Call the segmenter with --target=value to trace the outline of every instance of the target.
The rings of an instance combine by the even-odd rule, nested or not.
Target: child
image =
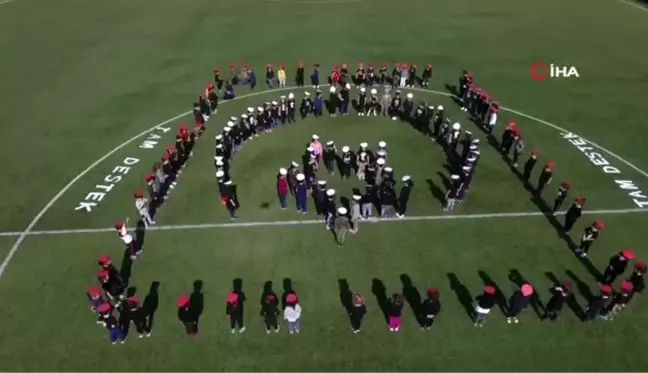
[[[275,334],[279,332],[280,328],[278,324],[277,317],[280,313],[278,306],[278,300],[274,294],[267,294],[262,305],[261,316],[263,316],[266,327],[266,333],[269,334],[274,330]]]
[[[562,309],[564,305],[568,300],[571,295],[571,284],[568,282],[564,282],[559,284],[555,284],[550,290],[552,295],[546,306],[546,311],[542,318],[543,321],[548,319],[554,321],[558,318],[559,314]]]
[[[242,301],[238,293],[232,291],[227,294],[226,314],[230,317],[231,334],[235,334],[238,330],[238,334],[242,334],[246,329],[243,323],[243,306]]]
[[[591,322],[605,310],[610,300],[613,290],[611,286],[603,283],[599,287],[600,291],[600,295],[595,297],[591,300],[585,313],[584,322]]]
[[[298,302],[297,294],[293,293],[289,293],[286,298],[286,306],[284,310],[284,319],[287,321],[289,333],[292,334],[300,334],[300,320],[302,309]]]
[[[437,287],[428,288],[427,298],[423,301],[421,309],[422,309],[421,320],[421,330],[430,330],[435,318],[439,313],[441,309],[441,304],[439,298],[439,293]]]
[[[634,294],[633,284],[629,281],[623,281],[620,285],[620,292],[614,295],[614,296],[610,302],[606,307],[604,313],[600,317],[607,321],[611,321],[620,311],[626,307],[628,303],[632,298]]]
[[[196,313],[192,308],[190,302],[190,296],[184,294],[179,297],[177,301],[178,313],[178,318],[183,324],[185,328],[186,335],[191,338],[196,336],[198,332],[198,317]]]
[[[147,317],[146,313],[142,307],[140,306],[140,302],[138,298],[134,296],[130,296],[132,297],[127,298],[127,304],[122,312],[126,314],[128,322],[132,321],[134,323],[136,330],[139,334],[139,338],[143,338],[144,336],[149,337],[151,336],[151,331],[147,322]]]
[[[127,341],[120,326],[116,318],[112,314],[112,309],[109,303],[104,303],[97,307],[97,310],[100,314],[98,322],[105,326],[109,334],[109,338],[112,344],[116,344],[118,340],[123,344]]]
[[[486,317],[490,312],[496,301],[495,297],[497,290],[494,286],[486,285],[483,289],[483,294],[477,298],[477,304],[475,309],[476,315],[474,326],[482,327]]]
[[[404,305],[403,298],[400,294],[394,293],[390,299],[390,305],[388,317],[389,321],[389,328],[390,332],[398,332],[400,328],[403,305]]]
[[[86,294],[87,294],[90,304],[92,313],[97,312],[97,308],[107,302],[103,299],[102,295],[102,291],[100,287],[96,285],[94,285],[89,287]]]
[[[277,178],[276,186],[279,200],[281,209],[283,210],[287,209],[287,197],[289,190],[289,186],[288,181],[286,177],[288,172],[286,168],[279,168],[279,174]]]
[[[363,318],[366,313],[366,307],[364,303],[364,300],[361,295],[357,293],[353,295],[353,302],[352,306],[349,311],[349,315],[351,324],[351,328],[354,334],[358,334],[361,330],[361,326]]]
[[[525,308],[527,308],[531,300],[531,297],[534,291],[531,285],[526,283],[521,286],[520,290],[514,293],[509,300],[509,307],[507,319],[506,319],[509,324],[513,322],[517,324],[519,321],[517,317]]]

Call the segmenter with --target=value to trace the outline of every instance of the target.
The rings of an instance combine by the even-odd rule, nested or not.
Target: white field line
[[[0,266],[0,277],[2,277],[6,270],[8,265],[24,240],[32,231],[35,226],[50,208],[75,184],[84,176],[105,160],[126,146],[143,136],[159,127],[190,114],[190,110],[155,125],[148,129],[143,131],[122,143],[90,165],[67,184],[52,198],[30,222],[24,231],[19,234],[17,239],[11,248]],[[593,142],[579,136],[585,141],[630,167],[644,176],[648,178],[648,172],[642,170],[625,159]],[[285,91],[292,90],[296,91],[301,89],[295,87],[287,87],[270,90],[259,91],[239,96],[233,100],[223,101],[221,105],[234,101],[265,94],[270,94]],[[526,114],[504,107],[500,109],[514,114],[519,115],[563,132],[571,132],[556,125]],[[412,88],[409,90],[446,96],[453,96],[452,94],[440,91],[428,90],[417,88]],[[329,85],[321,85],[324,87]]]
[[[323,224],[323,219],[314,219],[310,220],[290,220],[268,221],[239,222],[223,223],[188,224],[151,226],[146,231],[165,231],[224,228],[238,228],[283,226]],[[514,212],[509,213],[470,214],[448,215],[408,216],[401,218],[390,218],[370,220],[366,223],[396,222],[411,221],[464,220],[515,218],[547,216],[547,214],[540,212]],[[81,234],[115,232],[113,227],[108,228],[82,229],[71,229],[51,230],[31,231],[26,235],[30,236],[49,235],[60,235]],[[595,210],[587,211],[583,211],[583,215],[606,215],[615,214],[648,213],[648,209],[635,208],[633,209]],[[0,232],[0,236],[20,236],[24,232]],[[559,212],[558,215],[564,215],[566,212]]]
[[[11,2],[15,0],[2,0],[1,2],[0,0],[0,5],[3,5]]]
[[[639,9],[645,12],[648,12],[648,7],[640,5],[635,2],[631,0],[617,0],[617,2]]]

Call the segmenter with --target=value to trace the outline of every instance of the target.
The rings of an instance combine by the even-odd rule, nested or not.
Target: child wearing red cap
[[[616,279],[616,278],[624,273],[630,260],[634,259],[634,252],[630,249],[625,249],[611,257],[605,270],[601,281],[605,284],[612,284]]]
[[[538,149],[534,149],[525,163],[523,169],[523,176],[524,180],[528,183],[530,179],[532,171],[534,168],[537,162],[537,160],[539,156],[539,151]]]
[[[514,120],[510,120],[507,124],[506,128],[502,135],[501,142],[501,152],[508,157],[510,153],[511,148],[513,144],[513,139],[515,135],[519,133],[519,131],[516,123]],[[463,104],[466,105],[466,103]]]
[[[353,295],[352,301],[352,305],[349,310],[349,314],[351,325],[352,332],[355,334],[359,333],[361,330],[362,321],[366,313],[366,308],[363,297],[357,293]]]
[[[185,328],[186,333],[188,337],[193,337],[197,335],[198,331],[198,315],[196,311],[191,307],[190,301],[190,297],[186,294],[182,294],[178,299],[176,304],[178,308],[177,314],[178,318],[182,323]]]
[[[243,323],[243,302],[241,298],[237,292],[230,291],[227,296],[226,309],[226,313],[230,320],[231,333],[234,334],[238,332],[240,334],[244,333],[246,329]]]
[[[489,285],[485,285],[483,289],[483,293],[477,297],[477,301],[475,309],[476,315],[474,326],[478,327],[482,327],[486,317],[490,312],[493,307],[495,306],[497,289],[493,286]]]
[[[96,308],[100,315],[98,319],[98,323],[102,324],[108,332],[111,343],[116,344],[119,340],[123,345],[126,341],[126,338],[116,318],[112,314],[112,309],[109,303],[105,303]]]
[[[436,317],[441,311],[441,304],[439,298],[439,293],[437,287],[429,287],[427,293],[427,298],[422,302],[420,320],[421,318],[421,330],[430,330],[433,324]]]
[[[144,192],[140,190],[136,190],[133,194],[135,206],[137,211],[140,215],[140,219],[144,224],[147,229],[150,225],[154,225],[155,223],[150,214],[150,201],[144,197]]]
[[[86,293],[91,307],[91,312],[97,312],[97,308],[102,304],[107,303],[104,299],[102,295],[102,288],[96,285],[91,285],[88,289]]]
[[[607,284],[600,284],[600,294],[592,299],[585,313],[584,322],[590,322],[592,321],[603,312],[610,301],[610,296],[612,295],[613,291],[612,287]]]
[[[623,281],[620,285],[620,291],[617,293],[615,293],[610,302],[600,316],[603,319],[607,321],[611,321],[622,309],[626,307],[628,303],[632,298],[634,291],[633,284],[629,281]]]
[[[598,237],[600,230],[604,228],[604,223],[598,219],[597,221],[593,222],[591,226],[586,227],[581,237],[580,246],[576,249],[576,253],[582,258],[587,257],[589,250],[591,246]]]
[[[111,277],[109,272],[103,269],[97,270],[97,276],[103,290],[107,297],[113,302],[114,302],[116,307],[120,307],[119,306],[124,297],[123,293],[127,286],[118,278]]]
[[[432,74],[432,69],[433,65],[428,63],[422,73],[421,80],[421,86],[425,88],[427,88],[428,87],[431,80]]]
[[[554,162],[552,161],[548,161],[542,171],[538,179],[538,183],[536,189],[536,194],[541,195],[544,188],[548,186],[552,182],[553,178],[553,174]]]
[[[98,257],[97,262],[99,264],[100,268],[109,272],[109,276],[113,278],[117,278],[121,280],[121,276],[118,269],[112,264],[112,257],[107,254],[103,254]]]
[[[573,203],[568,210],[565,215],[565,219],[564,228],[565,233],[569,233],[573,227],[576,221],[581,217],[582,213],[582,209],[585,202],[585,198],[581,196],[577,196]]]
[[[298,301],[297,295],[293,292],[294,293],[288,293],[286,297],[286,306],[284,309],[284,318],[287,322],[288,328],[290,334],[300,334],[300,321],[302,309]]]
[[[641,261],[637,261],[635,264],[635,268],[632,274],[629,279],[629,280],[633,285],[634,290],[636,295],[637,294],[641,293],[645,288],[644,275],[648,267],[645,263]]]
[[[267,293],[264,298],[262,305],[261,314],[264,318],[264,322],[266,326],[266,333],[269,334],[273,331],[278,334],[280,328],[278,324],[277,318],[280,313],[278,306],[278,299],[274,293]]]
[[[143,308],[140,305],[140,300],[135,296],[127,297],[126,303],[123,308],[120,316],[124,316],[125,322],[124,331],[127,336],[128,327],[131,321],[132,321],[139,335],[139,338],[147,337],[151,337],[151,331],[147,322],[147,315]]]
[[[402,310],[404,305],[403,296],[395,292],[389,300],[389,307],[388,314],[389,328],[390,332],[398,332],[400,329],[402,314]]]
[[[510,298],[508,304],[508,314],[506,320],[509,324],[513,322],[517,324],[519,321],[518,317],[523,310],[527,308],[531,301],[531,298],[534,292],[533,288],[530,284],[526,283],[520,287],[520,290],[515,292]]]
[[[558,211],[567,197],[570,186],[569,182],[567,181],[563,181],[558,189],[554,202],[552,210],[552,215],[556,216]]]
[[[555,284],[550,290],[552,294],[552,296],[546,305],[545,312],[542,318],[543,321],[548,319],[552,321],[558,320],[557,319],[566,302],[568,301],[572,294],[571,291],[571,284],[568,282],[564,282],[559,284]]]

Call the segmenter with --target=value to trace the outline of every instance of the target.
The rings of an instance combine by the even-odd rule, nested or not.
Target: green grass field
[[[648,81],[648,55],[642,47],[648,29],[646,3],[609,0],[575,1],[468,0],[391,2],[384,0],[111,1],[107,2],[14,0],[0,3],[0,125],[6,138],[0,151],[5,162],[0,204],[0,256],[7,257],[0,270],[0,370],[5,371],[451,371],[639,371],[648,365],[643,343],[648,327],[648,302],[640,295],[615,321],[584,324],[567,308],[556,323],[542,323],[531,308],[525,311],[519,325],[507,325],[501,312],[495,309],[483,329],[474,329],[466,310],[484,282],[495,281],[507,298],[515,290],[514,275],[532,282],[545,302],[553,278],[573,281],[580,308],[597,286],[593,269],[602,270],[611,254],[630,246],[646,260],[643,232],[648,216],[632,199],[648,203],[648,172],[645,88]],[[167,203],[156,218],[159,226],[212,224],[210,228],[147,231],[144,256],[133,265],[131,284],[144,299],[152,282],[160,282],[153,337],[112,347],[88,308],[84,292],[95,281],[96,257],[104,252],[120,258],[123,247],[110,228],[115,220],[135,216],[131,195],[172,137],[187,111],[216,66],[246,62],[256,68],[260,84],[265,63],[286,63],[290,78],[299,60],[321,62],[324,74],[336,63],[409,61],[436,66],[430,91],[414,90],[416,99],[445,107],[447,114],[482,139],[480,164],[467,201],[443,218],[439,194],[444,192],[445,159],[441,148],[406,124],[372,117],[308,119],[252,141],[232,163],[232,176],[238,184],[242,207],[238,226],[232,226],[218,198],[213,172],[213,136],[228,118],[288,92],[236,89],[240,98],[222,105]],[[278,168],[298,159],[313,132],[356,150],[360,142],[387,141],[396,175],[411,174],[415,184],[408,221],[365,222],[341,249],[312,213],[305,217],[279,208],[273,182]],[[607,223],[587,262],[577,260],[542,211],[544,201],[534,199],[485,137],[451,99],[444,85],[453,84],[464,67],[508,109],[500,114],[498,130],[510,119],[517,119],[527,143],[524,159],[533,147],[541,150],[541,162],[556,161],[556,183],[566,178],[573,184],[570,200],[578,193],[588,197],[584,215],[571,234],[575,238],[596,218]],[[432,332],[420,332],[409,305],[405,307],[403,328],[397,335],[388,332],[373,292],[381,282],[389,293],[402,290],[401,275],[408,275],[419,292],[432,285],[440,288],[443,311]],[[266,280],[280,293],[284,279],[290,279],[304,306],[302,335],[265,335],[257,301]],[[186,340],[175,313],[175,298],[191,290],[195,280],[204,282],[205,307],[197,340]],[[366,297],[368,310],[363,333],[352,335],[339,295],[340,279]],[[224,296],[238,277],[247,295],[245,335],[230,335]],[[129,157],[139,159],[90,213],[74,210],[78,203]],[[529,77],[529,65],[537,60],[577,67],[581,78],[538,82]],[[560,134],[556,127],[581,135],[619,173],[607,174]],[[328,181],[343,196],[361,183],[334,179]],[[140,149],[149,129],[163,137],[155,149]],[[90,229],[93,233],[35,234],[44,231]],[[619,180],[632,182],[636,190],[620,189]],[[545,192],[546,203],[551,203],[556,184]]]

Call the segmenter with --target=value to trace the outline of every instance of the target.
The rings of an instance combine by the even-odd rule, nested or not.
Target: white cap
[[[252,113],[254,112],[254,108],[252,107],[248,107],[247,110],[248,113]]]
[[[218,178],[224,177],[225,173],[224,175],[224,171],[220,170],[222,171],[217,171],[215,175]]]
[[[437,108],[437,110],[444,110],[443,106],[439,105]]]
[[[378,158],[380,159],[376,159],[378,160],[376,161],[378,165],[384,165],[385,163],[385,159],[383,158]]]
[[[479,155],[481,153],[477,150],[472,152],[474,153],[473,154]]]
[[[345,86],[346,89],[350,89],[351,87],[351,86],[348,82]]]
[[[236,121],[237,119],[238,118],[233,116],[229,119],[232,121]]]
[[[291,161],[291,165],[294,167],[299,167],[299,164],[298,163],[293,161],[292,163]]]
[[[347,146],[343,146],[342,149],[343,152],[345,153],[350,151],[350,148]]]
[[[362,158],[366,157],[367,153],[363,151],[364,152],[360,152],[359,155],[361,158]]]
[[[347,214],[347,209],[343,207],[339,207],[337,210],[338,214],[343,215]]]
[[[215,156],[214,159],[216,161],[222,161],[223,159],[223,157],[221,156]]]
[[[470,171],[471,169],[471,167],[469,166],[464,166],[461,168],[465,171]]]
[[[223,145],[222,144],[218,144],[217,143],[216,148],[219,149],[223,148]]]
[[[246,114],[242,114],[241,117],[243,119],[247,119],[248,117],[248,115]]]
[[[361,87],[360,90],[362,93],[366,92],[366,88],[365,87]]]
[[[329,140],[326,144],[327,146],[331,146],[334,145],[334,141],[332,139],[330,142]]]
[[[365,142],[361,142],[363,143],[360,143],[360,147],[363,148],[367,148],[368,146],[369,145]]]
[[[452,176],[451,174],[451,179],[454,180],[459,180],[460,178],[460,176],[455,174],[453,174]]]
[[[279,170],[279,174],[281,175],[285,175],[283,176],[287,175],[287,170],[284,168],[280,168]]]
[[[469,148],[469,150],[477,150],[477,146],[475,145],[470,145]]]
[[[300,173],[296,175],[296,180],[299,181],[304,181],[305,179],[305,175],[301,173]]]
[[[313,147],[309,146],[306,150],[309,152],[314,152],[315,150]]]
[[[229,121],[226,123],[226,127],[231,127],[235,124],[234,123],[233,121]]]
[[[464,131],[464,134],[468,136],[472,136],[472,132],[468,131]]]
[[[461,128],[461,124],[457,122],[455,122],[452,126],[453,130],[459,130]]]
[[[285,100],[286,98],[286,96],[285,95],[281,95],[280,98],[281,100]]]
[[[320,137],[316,134],[313,134],[312,137],[313,140],[318,140],[319,138]]]
[[[385,141],[380,141],[378,144],[379,147],[384,148],[388,145],[387,144]]]
[[[321,186],[324,186],[328,183],[324,180],[318,180],[317,184]]]
[[[386,156],[386,152],[383,150],[379,150],[378,152],[377,150],[377,154],[379,157],[383,157]]]
[[[231,131],[231,127],[225,127],[224,130],[224,132],[230,132]]]
[[[396,94],[400,94],[402,92],[400,90],[396,90],[395,92]]]
[[[215,136],[215,140],[219,141],[222,140],[223,137],[222,134],[219,134]]]
[[[289,99],[293,99],[294,98],[294,94],[292,92],[290,93],[289,93],[288,97]]]
[[[404,182],[408,182],[407,181],[411,180],[411,177],[408,175],[406,175],[402,177],[402,181]]]
[[[222,166],[225,164],[221,161],[223,160],[217,160],[216,162],[216,166]]]
[[[334,93],[336,92],[336,88],[335,86],[331,86],[329,90],[330,93]]]
[[[476,138],[478,139],[473,139],[472,142],[472,144],[478,144],[480,143],[480,139]]]
[[[279,104],[275,101],[273,101],[270,103],[274,106],[278,105]]]
[[[306,91],[304,93],[305,96],[310,96],[310,92]]]
[[[259,112],[263,112],[264,110],[264,108],[260,106],[258,107],[257,108],[258,113]]]
[[[336,192],[335,193],[335,189],[329,189],[326,191],[326,195],[330,197],[334,196]]]
[[[386,167],[385,166],[384,171],[389,173],[393,171],[393,168],[391,167]]]
[[[472,162],[476,161],[476,157],[474,156],[470,156],[472,157],[468,157],[467,160],[468,162]]]
[[[264,105],[269,106],[270,104],[270,102],[265,102]]]
[[[233,181],[229,180],[225,182],[224,181],[224,185],[230,185],[233,183],[231,182]]]
[[[362,199],[362,196],[356,194],[355,193],[352,197],[353,200],[358,201]]]
[[[429,105],[428,108],[430,110],[435,110],[435,107],[433,105]]]
[[[412,99],[413,98],[413,94],[412,93],[408,93],[406,97],[409,99]]]
[[[377,90],[375,89],[371,89],[370,93],[373,95],[376,95],[377,94]]]

